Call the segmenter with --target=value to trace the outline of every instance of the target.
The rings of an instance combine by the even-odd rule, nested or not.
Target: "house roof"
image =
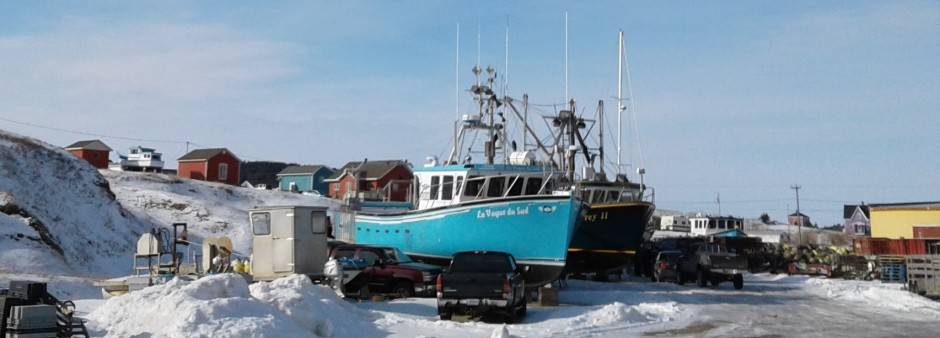
[[[844,219],[851,219],[854,213],[857,208],[861,208],[862,212],[864,213],[865,217],[870,219],[870,215],[869,206],[864,204],[862,205],[844,205],[844,212],[843,210]]]
[[[808,218],[809,218],[809,216],[805,214],[801,213],[803,212],[797,213],[795,211],[795,213],[788,215],[791,217],[795,217],[802,216]]]
[[[176,160],[179,162],[208,160],[220,154],[228,153],[232,156],[239,161],[241,160],[227,149],[225,148],[212,148],[210,149],[199,149],[193,150]]]
[[[105,144],[99,140],[86,140],[84,141],[79,141],[65,147],[66,150],[71,150],[84,149],[104,151],[111,151],[112,149]]]
[[[340,169],[336,171],[324,181],[337,181],[345,175],[352,172],[357,168],[359,168],[359,177],[363,180],[377,180],[383,177],[393,169],[399,166],[407,165],[407,162],[399,160],[367,161],[360,167],[361,161],[357,161],[349,162]]]
[[[294,175],[307,175],[314,174],[319,171],[326,167],[323,165],[291,165],[293,166],[288,166],[278,173],[277,176]]]
[[[940,201],[935,202],[915,202],[899,203],[877,204],[871,204],[868,206],[872,209],[889,209],[906,208],[929,209],[935,209],[940,208]]]

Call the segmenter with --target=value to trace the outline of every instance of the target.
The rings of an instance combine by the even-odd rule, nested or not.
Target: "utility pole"
[[[720,193],[721,192],[717,193],[716,200],[718,207],[718,214],[719,218],[722,214],[721,213],[721,204],[720,197]]]
[[[799,189],[802,187],[798,185],[792,185],[791,188],[795,190],[796,194],[796,215],[798,218],[798,230],[799,244],[803,244],[802,243],[801,229],[803,225],[803,218],[801,212],[800,214],[799,197]]]

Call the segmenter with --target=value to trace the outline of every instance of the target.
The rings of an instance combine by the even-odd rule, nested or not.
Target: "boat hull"
[[[581,225],[574,234],[569,248],[565,273],[579,274],[584,273],[604,273],[622,268],[632,263],[634,254],[643,241],[643,234],[656,206],[648,202],[632,202],[600,205],[593,205],[585,216]]]
[[[588,208],[579,198],[568,196],[526,196],[519,197],[490,199],[431,209],[389,214],[357,212],[355,216],[353,241],[357,243],[393,246],[400,248],[414,259],[446,266],[454,253],[462,251],[479,250],[508,252],[514,256],[520,265],[530,267],[525,275],[527,285],[540,286],[555,280],[562,272],[565,266],[567,250],[576,227],[581,223]]]

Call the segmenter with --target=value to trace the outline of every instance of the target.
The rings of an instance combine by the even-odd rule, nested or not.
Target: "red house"
[[[396,160],[381,161],[350,162],[331,176],[322,181],[329,184],[329,196],[338,200],[354,194],[363,200],[384,201],[408,201],[411,183],[413,179],[413,174],[407,162]]]
[[[240,165],[241,161],[232,153],[228,149],[222,148],[217,148],[213,149],[199,149],[191,151],[178,159],[178,176],[193,179],[214,182],[219,182],[234,185],[238,184],[240,172]]]
[[[110,151],[113,150],[99,140],[89,140],[85,141],[78,141],[64,148],[77,157],[85,160],[98,169],[108,169]]]

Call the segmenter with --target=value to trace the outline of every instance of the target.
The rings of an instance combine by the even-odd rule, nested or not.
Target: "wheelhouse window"
[[[500,197],[503,195],[506,178],[504,177],[492,177],[487,180],[486,195],[488,197]]]
[[[508,192],[507,196],[518,196],[522,195],[524,183],[524,178],[518,176],[510,178],[510,183]]]
[[[450,200],[453,198],[454,186],[454,176],[447,175],[442,177],[442,183],[441,200]]]
[[[461,187],[463,182],[463,176],[456,176],[455,182],[454,195],[458,197],[461,191]]]
[[[431,178],[430,195],[430,200],[436,200],[438,199],[438,195],[440,188],[440,177],[438,176],[432,176]]]
[[[468,176],[466,183],[466,187],[464,192],[464,196],[468,196],[473,197],[479,195],[485,182],[483,178],[479,176]]]
[[[271,231],[270,220],[270,213],[256,213],[251,215],[251,219],[252,231],[254,235],[270,235]]]
[[[529,178],[525,187],[525,195],[535,195],[539,193],[541,186],[543,182],[542,178]]]

